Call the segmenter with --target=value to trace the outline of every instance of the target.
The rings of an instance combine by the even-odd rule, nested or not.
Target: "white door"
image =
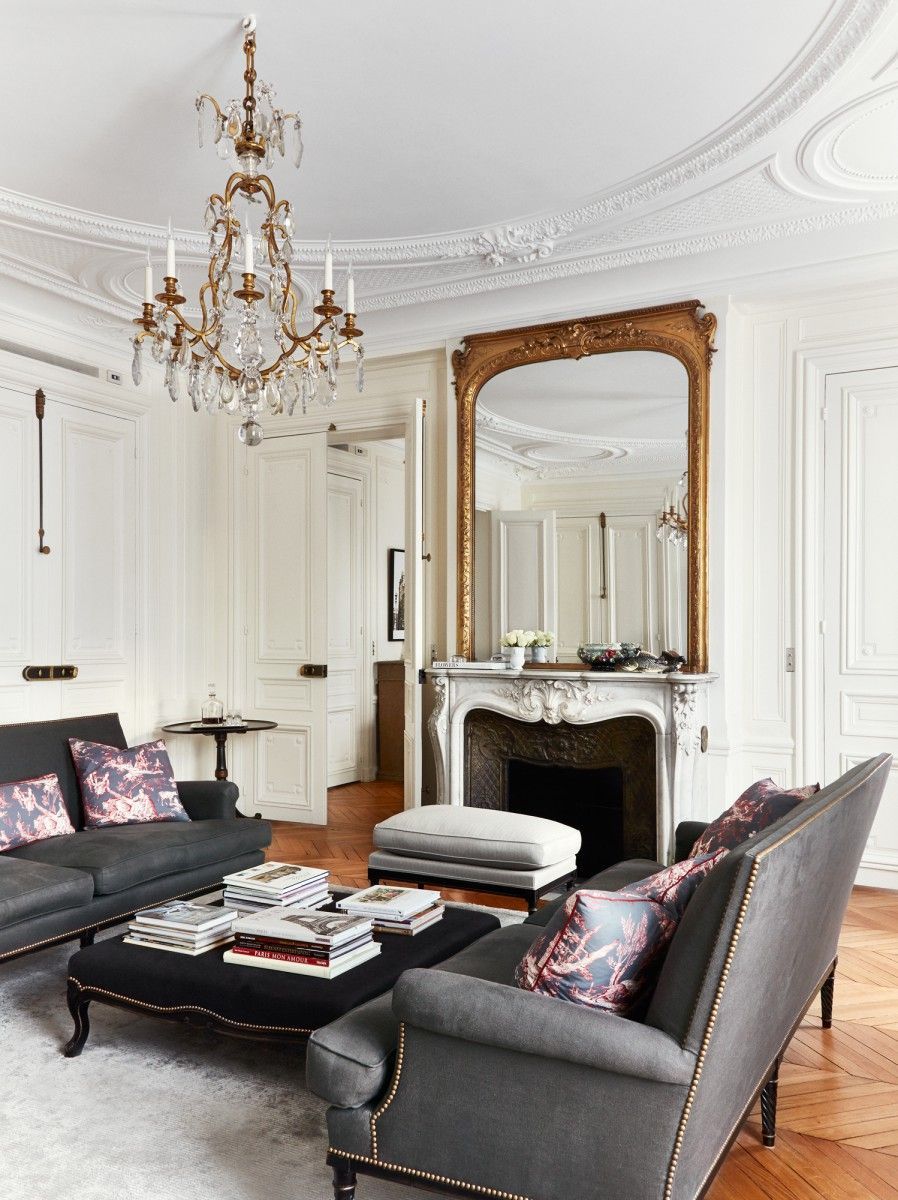
[[[898,760],[898,555],[895,551],[894,517],[898,492],[895,455],[898,444],[898,367],[829,375],[826,388],[824,495],[824,702],[826,783],[880,751],[890,751]],[[859,882],[898,887],[898,767],[893,767],[864,858]]]
[[[405,448],[406,470],[406,545],[408,549],[405,558],[406,590],[406,626],[404,648],[405,674],[404,776],[404,802],[406,809],[421,804],[422,770],[422,688],[424,661],[424,510],[423,474],[424,454],[424,402],[418,398],[415,403],[414,419],[406,424]]]
[[[653,517],[638,516],[608,516],[606,532],[607,541],[608,601],[606,611],[606,640],[635,642],[650,652],[660,650],[657,626],[657,577],[655,569],[655,521]]]
[[[554,511],[529,511],[495,511],[491,513],[492,531],[492,589],[493,644],[497,650],[500,636],[510,628],[556,630],[556,525]]]
[[[364,610],[363,500],[361,480],[329,472],[327,489],[327,591],[328,671],[327,688],[328,710],[328,760],[327,787],[354,782],[361,778],[362,693]]]
[[[119,712],[126,731],[136,720],[137,541],[135,427],[133,419],[108,415],[62,401],[47,388],[44,428],[44,539],[51,553],[38,553],[38,437],[33,395],[0,387],[0,559],[6,566],[0,591],[0,722],[14,722],[111,711]],[[24,666],[67,665],[78,667],[77,678],[70,681],[25,683],[22,674]]]
[[[325,824],[327,820],[327,458],[326,433],[269,437],[258,448],[236,448],[245,486],[242,506],[246,516],[238,566],[246,581],[243,697],[245,715],[277,721],[278,729],[248,737],[242,748],[246,779],[254,782],[247,799],[251,810],[269,818]]]

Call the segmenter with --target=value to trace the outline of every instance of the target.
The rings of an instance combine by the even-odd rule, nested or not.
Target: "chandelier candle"
[[[300,117],[277,107],[274,89],[255,74],[255,20],[244,19],[245,96],[222,107],[211,95],[201,93],[196,100],[198,142],[201,149],[211,121],[211,138],[221,158],[234,158],[234,168],[221,192],[210,195],[203,219],[209,238],[209,270],[198,292],[198,316],[188,316],[178,282],[173,231],[169,221],[164,289],[155,295],[148,251],[142,314],[133,321],[139,328],[133,339],[132,379],[139,386],[142,373],[142,344],[149,339],[152,360],[165,366],[165,385],[172,400],[178,400],[183,384],[194,408],[240,415],[239,438],[248,446],[258,445],[263,436],[262,414],[292,416],[298,404],[304,414],[313,402],[329,408],[335,402],[341,350],[348,349],[356,356],[356,389],[363,388],[362,330],[356,327],[354,284],[350,268],[347,284],[347,312],[334,304],[332,248],[328,237],[320,302],[313,307],[314,320],[308,332],[298,331],[300,297],[292,278],[294,219],[290,201],[277,198],[272,180],[263,172],[292,140],[292,163],[299,168],[303,151]],[[257,236],[237,216],[237,202],[263,203],[263,216]],[[233,288],[232,257],[243,243],[242,286]]]

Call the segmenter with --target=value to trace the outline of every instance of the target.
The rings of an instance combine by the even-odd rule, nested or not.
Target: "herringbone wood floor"
[[[840,944],[833,1029],[821,1030],[817,1005],[812,1009],[790,1045],[780,1073],[777,1146],[771,1150],[761,1145],[759,1112],[752,1113],[708,1194],[711,1200],[898,1200],[898,893],[857,888],[852,897]],[[330,791],[328,827],[276,823],[270,858],[328,867],[335,882],[364,886],[373,824],[402,808],[402,785],[381,782],[350,785]],[[522,908],[512,899],[446,890],[445,897]]]

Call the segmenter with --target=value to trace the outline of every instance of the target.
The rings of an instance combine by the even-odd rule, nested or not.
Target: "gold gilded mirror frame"
[[[463,339],[463,349],[453,353],[458,426],[458,535],[457,652],[470,659],[473,654],[473,583],[475,487],[475,406],[480,389],[493,377],[512,368],[533,363],[625,351],[654,351],[674,356],[684,365],[688,378],[688,495],[687,592],[688,638],[686,670],[697,674],[708,670],[707,488],[708,484],[710,370],[717,320],[696,299],[675,304],[507,330],[471,335]]]

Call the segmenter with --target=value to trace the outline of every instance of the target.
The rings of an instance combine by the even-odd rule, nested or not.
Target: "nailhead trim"
[[[185,897],[202,895],[217,890],[217,885],[207,885],[199,889],[195,888],[151,903],[145,904],[136,909],[130,909],[118,915],[105,918],[98,923],[96,922],[55,935],[30,944],[18,947],[0,954],[0,961],[52,944],[68,941],[80,934],[92,930],[97,930],[101,927],[108,927],[133,915],[145,908],[150,908]]]
[[[152,1012],[163,1013],[196,1013],[209,1016],[227,1025],[237,1028],[262,1031],[273,1031],[287,1033],[310,1034],[314,1030],[310,1028],[281,1026],[277,1025],[260,1025],[232,1020],[204,1007],[191,1005],[159,1006],[92,985],[83,984],[77,978],[69,976],[67,981],[77,987],[80,993],[89,993],[95,996],[102,996],[121,1001]]]
[[[391,1104],[397,1092],[404,1060],[405,1042],[405,1022],[399,1024],[396,1065],[390,1088],[381,1106],[372,1114],[370,1121],[372,1152],[375,1162],[378,1158],[376,1122]]]
[[[526,1196],[497,1189],[482,1186],[454,1179],[437,1174],[381,1161],[375,1158],[350,1153],[329,1146],[328,1153],[351,1161],[363,1163],[428,1181],[442,1183],[465,1191],[496,1198],[496,1200],[530,1200]]]
[[[686,1129],[693,1105],[719,1009],[739,938],[742,930],[748,905],[759,870],[759,864],[756,860],[752,865],[745,892],[741,901],[732,935],[717,987],[696,1063],[695,1069],[676,1134],[662,1200],[671,1200],[673,1185]]]

